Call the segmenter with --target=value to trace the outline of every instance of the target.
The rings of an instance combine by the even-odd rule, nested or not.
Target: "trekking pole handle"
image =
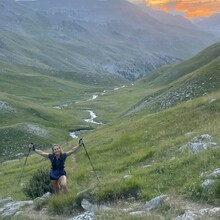
[[[32,143],[30,143],[29,146],[29,152],[32,148],[33,151],[35,151],[35,145]]]
[[[83,139],[81,137],[79,140],[79,145],[81,145],[79,146],[84,145]]]

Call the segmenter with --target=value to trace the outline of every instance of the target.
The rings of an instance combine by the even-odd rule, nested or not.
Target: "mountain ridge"
[[[59,7],[54,8],[50,1],[18,2],[10,1],[10,7],[7,6],[8,2],[5,0],[0,3],[5,5],[4,9],[4,13],[0,15],[0,26],[4,27],[2,31],[5,37],[0,39],[3,45],[0,49],[1,58],[7,61],[48,69],[52,69],[64,71],[74,71],[83,74],[87,73],[97,75],[101,73],[109,77],[115,74],[128,80],[133,81],[140,77],[142,74],[160,66],[179,61],[194,54],[216,40],[214,37],[203,32],[168,26],[165,26],[145,13],[142,13],[138,7],[130,3],[123,1],[105,1],[106,2],[95,1],[95,6],[89,7],[88,0],[80,1],[56,1]],[[36,3],[41,6],[37,10]],[[73,8],[67,6],[69,5],[77,6]],[[7,16],[7,22],[3,21]]]
[[[219,23],[220,17],[220,13],[216,13],[211,16],[204,19],[196,23],[201,30],[208,30],[209,32],[214,34],[220,38],[220,27]]]

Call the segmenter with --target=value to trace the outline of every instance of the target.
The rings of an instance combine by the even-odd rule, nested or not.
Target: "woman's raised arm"
[[[29,145],[29,149],[31,149],[41,156],[45,157],[46,158],[50,157],[49,156],[49,153],[47,153],[41,150],[35,149],[35,147],[32,143],[30,144]]]
[[[70,151],[66,152],[67,157],[68,156],[74,153],[82,146],[83,142],[82,138],[81,140],[80,138],[79,144],[72,148]]]

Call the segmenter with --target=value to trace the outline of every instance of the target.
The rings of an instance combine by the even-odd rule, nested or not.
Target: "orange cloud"
[[[186,17],[191,18],[198,16],[209,16],[215,13],[220,13],[220,0],[146,0],[147,4],[148,5],[152,7],[157,9],[159,8],[165,10],[163,11],[167,11],[174,10],[179,11],[184,13]]]

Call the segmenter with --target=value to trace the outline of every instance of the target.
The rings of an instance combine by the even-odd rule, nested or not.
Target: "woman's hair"
[[[53,144],[52,148],[52,152],[54,155],[54,147],[58,147],[60,150],[61,156],[62,158],[63,152],[63,151],[60,145],[58,144]]]

